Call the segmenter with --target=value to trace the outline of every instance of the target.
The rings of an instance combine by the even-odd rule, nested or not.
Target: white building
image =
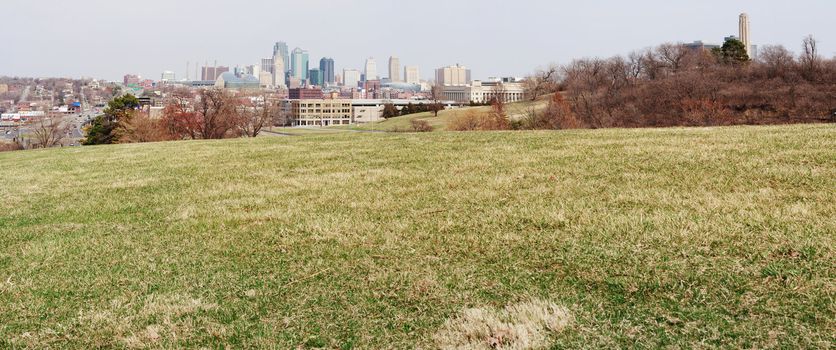
[[[451,100],[460,103],[467,103],[471,102],[480,103],[488,103],[497,97],[501,98],[504,102],[509,103],[522,101],[525,97],[525,89],[523,83],[514,78],[507,78],[490,81],[482,81],[476,80],[470,85],[447,85],[443,86],[442,91],[445,99]]]
[[[164,81],[174,81],[176,80],[176,76],[175,72],[169,71],[164,71],[161,76],[161,80]]]
[[[366,60],[365,67],[365,79],[366,81],[373,80],[378,80],[377,66],[374,58],[372,57],[371,57]]]
[[[358,88],[358,85],[361,79],[361,73],[359,70],[351,69],[344,69],[342,77],[344,87],[354,88]]]
[[[442,86],[465,86],[471,84],[471,71],[465,67],[458,64],[457,65],[440,68],[436,70],[436,84]]]
[[[419,68],[416,66],[405,66],[404,69],[404,74],[405,82],[408,84],[420,84],[420,77]]]
[[[389,78],[390,82],[401,82],[400,69],[400,61],[398,57],[392,56],[389,60]]]

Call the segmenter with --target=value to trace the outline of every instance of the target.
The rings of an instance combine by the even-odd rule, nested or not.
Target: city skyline
[[[419,67],[424,79],[431,79],[434,69],[459,63],[473,69],[475,79],[491,76],[520,76],[551,63],[565,63],[575,58],[602,57],[630,52],[666,42],[688,43],[697,40],[720,43],[724,37],[738,33],[740,13],[747,12],[753,29],[751,43],[758,46],[780,44],[795,52],[799,51],[802,38],[811,33],[819,40],[822,55],[832,57],[836,48],[836,38],[827,17],[836,11],[836,4],[819,1],[805,1],[788,4],[778,1],[747,2],[713,0],[690,5],[687,11],[661,1],[641,1],[636,5],[606,0],[607,12],[597,10],[602,4],[583,4],[525,0],[511,4],[496,1],[496,6],[473,7],[470,3],[446,3],[436,25],[397,26],[396,30],[370,31],[366,27],[388,25],[388,12],[410,13],[417,19],[431,17],[435,2],[393,4],[375,1],[355,1],[344,3],[313,1],[305,4],[307,11],[322,13],[324,21],[351,13],[356,18],[346,25],[353,29],[337,33],[331,25],[318,29],[308,25],[306,18],[290,17],[281,21],[258,21],[274,11],[249,12],[245,15],[232,14],[230,21],[243,21],[248,24],[239,29],[223,23],[217,26],[172,25],[163,29],[143,28],[143,36],[119,10],[121,5],[99,0],[82,0],[43,9],[27,1],[11,0],[3,6],[7,13],[18,13],[4,23],[10,28],[24,27],[26,18],[44,18],[46,23],[59,23],[67,18],[91,16],[97,20],[72,21],[74,30],[68,31],[56,25],[41,26],[24,31],[5,31],[0,38],[14,53],[0,56],[0,75],[43,77],[89,77],[116,80],[129,73],[153,78],[165,71],[175,72],[178,77],[187,77],[187,61],[192,72],[206,61],[230,67],[258,64],[262,58],[271,57],[270,47],[278,41],[307,50],[314,62],[325,56],[336,61],[335,72],[347,69],[363,69],[366,58],[400,56],[400,64]],[[207,8],[223,8],[226,3],[219,1],[183,1],[175,3],[149,0],[147,6],[137,9],[133,19],[139,23],[145,17],[173,23],[182,18],[208,18]],[[500,31],[490,31],[494,18],[501,15],[507,22]],[[493,32],[462,41],[458,34],[466,31]],[[298,9],[299,5],[289,2],[279,2],[259,6]],[[465,12],[474,20],[444,20]],[[53,52],[61,52],[62,65],[54,65]]]

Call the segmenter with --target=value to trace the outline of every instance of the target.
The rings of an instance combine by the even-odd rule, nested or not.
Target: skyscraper
[[[744,45],[746,52],[750,59],[753,58],[752,47],[750,35],[750,23],[749,18],[747,13],[742,13],[739,18],[739,32],[740,40]]]
[[[274,58],[278,53],[283,59],[285,72],[290,70],[289,63],[290,65],[290,59],[288,45],[284,42],[276,42],[273,49],[273,54]]]
[[[405,66],[404,69],[404,74],[405,82],[409,84],[420,84],[420,79],[419,68],[416,66]]]
[[[331,58],[321,58],[319,67],[322,74],[324,83],[328,83],[331,84],[335,83],[335,71],[334,60]]]
[[[366,81],[371,80],[378,80],[377,67],[375,59],[371,57],[366,60],[365,69],[365,79]]]
[[[400,62],[398,57],[392,56],[389,59],[389,80],[392,82],[401,82],[400,73]]]
[[[311,85],[322,86],[323,84],[323,74],[321,70],[316,68],[314,68],[309,70],[308,74],[309,80]]]
[[[272,61],[273,65],[272,70],[272,80],[273,86],[278,88],[282,88],[286,86],[285,77],[286,67],[285,60],[283,56],[281,51],[275,51]]]
[[[357,88],[358,84],[361,79],[361,74],[359,70],[353,69],[344,69],[342,78],[344,82],[344,86],[350,88]]]
[[[440,68],[436,70],[436,84],[444,86],[465,86],[471,84],[471,71],[465,67],[458,64],[454,66]]]
[[[308,51],[299,48],[295,48],[291,55],[291,76],[295,78],[303,81],[307,79],[308,72],[309,68],[309,55]]]

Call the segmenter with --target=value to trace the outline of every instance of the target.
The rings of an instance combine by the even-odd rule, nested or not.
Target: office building
[[[406,83],[409,84],[418,84],[420,83],[420,79],[419,68],[416,66],[405,66],[404,69],[404,78]]]
[[[161,80],[164,81],[174,81],[176,80],[176,76],[175,72],[169,71],[164,71],[161,75]]]
[[[291,57],[291,76],[302,81],[307,80],[307,76],[309,68],[309,55],[308,51],[299,48],[295,48],[292,52]]]
[[[697,52],[708,51],[719,48],[723,46],[719,44],[708,43],[698,40],[691,43],[683,44],[683,47]]]
[[[323,97],[323,93],[321,89],[303,88],[294,88],[288,90],[289,95],[289,99],[294,100],[320,99],[324,98]]]
[[[451,66],[440,68],[436,70],[436,84],[442,86],[465,86],[471,84],[471,71],[465,67],[458,64]]]
[[[371,57],[366,60],[365,67],[365,74],[364,81],[369,80],[377,80],[378,78],[376,60],[372,57]]]
[[[289,65],[290,61],[290,58],[288,46],[285,42],[276,42],[273,49],[273,57],[275,58],[277,55],[283,59],[284,69],[285,74],[290,69]]]
[[[323,82],[323,76],[322,71],[316,68],[309,70],[308,75],[309,82],[311,85],[320,86],[324,85]]]
[[[285,106],[285,110],[288,110],[294,126],[318,126],[341,125],[348,125],[352,123],[352,106],[350,100],[298,99],[292,99],[284,102]]]
[[[393,56],[389,58],[389,81],[394,83],[401,82],[400,71],[400,61],[398,57]]]
[[[286,70],[285,59],[281,51],[275,52],[272,60],[273,65],[272,72],[272,78],[273,80],[272,85],[277,88],[282,88],[286,86],[285,76]]]
[[[350,88],[358,88],[358,85],[361,80],[361,71],[354,69],[344,69],[343,72],[342,78],[344,82],[343,85]]]
[[[322,75],[323,82],[329,84],[333,84],[336,82],[335,77],[335,69],[334,60],[331,58],[321,58],[319,69]]]

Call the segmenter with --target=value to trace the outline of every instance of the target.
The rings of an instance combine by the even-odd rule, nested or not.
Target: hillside
[[[443,131],[448,130],[448,126],[452,120],[469,112],[469,111],[486,112],[490,110],[490,106],[479,106],[477,107],[465,107],[440,111],[437,117],[429,112],[420,113],[397,117],[378,122],[351,126],[350,128],[358,130],[397,131],[411,130],[411,121],[415,119],[427,121],[434,129],[434,131]],[[530,110],[541,110],[547,106],[551,95],[547,95],[539,98],[535,101],[524,101],[507,104],[507,112],[510,118],[521,118],[527,114]]]
[[[0,339],[0,348],[326,348],[330,349],[429,348],[471,345],[571,348],[828,348],[834,344],[836,257],[836,125],[797,125],[774,127],[603,130],[559,132],[379,133],[307,134],[289,137],[103,146],[0,153]]]

